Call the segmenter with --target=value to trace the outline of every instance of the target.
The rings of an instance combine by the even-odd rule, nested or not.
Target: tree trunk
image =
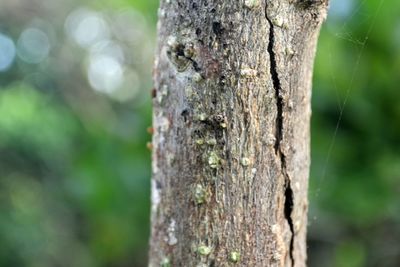
[[[241,0],[237,1],[205,0],[162,0],[159,11],[158,44],[154,73],[155,88],[153,94],[154,100],[153,125],[152,233],[150,243],[149,266],[181,266],[185,267],[206,266],[306,266],[307,191],[310,160],[310,107],[312,68],[318,33],[326,12],[327,0]]]

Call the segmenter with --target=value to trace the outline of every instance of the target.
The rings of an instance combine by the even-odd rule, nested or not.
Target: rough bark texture
[[[273,0],[241,0],[233,1],[211,0],[163,0],[160,5],[158,31],[159,41],[154,72],[154,114],[152,204],[152,229],[149,266],[284,266],[306,266],[307,191],[310,160],[309,138],[310,106],[312,67],[319,28],[326,14],[327,1]]]

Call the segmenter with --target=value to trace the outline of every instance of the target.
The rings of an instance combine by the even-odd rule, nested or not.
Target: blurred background
[[[58,0],[0,0],[0,266],[59,267],[146,267],[150,201],[150,154],[145,145],[151,138],[145,129],[151,124],[150,90],[158,0]],[[329,15],[321,33],[315,67],[313,98],[312,143],[312,166],[310,183],[309,248],[309,267],[400,266],[400,2],[379,0],[332,0]]]

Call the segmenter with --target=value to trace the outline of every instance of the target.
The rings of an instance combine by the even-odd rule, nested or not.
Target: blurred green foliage
[[[145,266],[149,232],[150,190],[149,186],[150,168],[150,154],[145,145],[151,138],[145,129],[151,124],[150,88],[151,84],[152,54],[155,41],[156,1],[73,1],[56,3],[44,0],[30,1],[4,1],[0,2],[0,33],[13,39],[16,47],[14,63],[0,74],[0,266]],[[99,54],[103,56],[124,56],[121,64],[127,85],[121,84],[121,90],[111,87],[92,90],[89,73],[91,61]],[[81,12],[91,19],[89,24],[84,17],[76,23],[78,27],[91,26],[95,22],[106,23],[106,40],[97,40],[101,49],[94,43],[89,47],[83,47],[75,37],[86,38],[91,32],[69,36],[66,21]],[[25,28],[39,30],[46,34],[51,48],[47,57],[36,63],[30,62],[30,57],[38,58],[38,52],[27,47],[23,57],[19,53]],[[117,30],[128,19],[132,20],[132,30]],[[33,39],[33,47],[42,39]],[[113,80],[100,80],[112,84]]]
[[[150,189],[150,155],[145,146],[151,138],[146,132],[151,116],[150,92],[153,48],[155,44],[155,29],[158,1],[125,0],[95,1],[4,0],[0,4],[0,34],[14,41],[17,55],[0,54],[0,63],[6,56],[14,56],[12,65],[0,70],[0,266],[85,266],[145,266],[149,231]],[[315,67],[313,98],[312,141],[312,166],[310,184],[309,266],[353,267],[400,266],[400,91],[396,89],[400,82],[400,2],[375,0],[333,0],[330,13],[321,33]],[[40,30],[45,37],[35,39],[31,51],[21,33],[31,28]],[[115,69],[105,69],[95,62],[109,62]],[[78,32],[82,25],[93,27],[90,31]],[[50,50],[40,50],[40,44],[49,45]],[[96,36],[90,34],[99,29],[104,29]]]
[[[400,140],[400,91],[396,89],[400,82],[400,24],[399,17],[400,3],[391,1],[333,1],[330,16],[321,33],[315,66],[313,99],[312,140],[312,163],[310,191],[311,210],[310,214],[309,243],[310,266],[400,266]],[[348,12],[340,13],[339,4],[349,5]]]

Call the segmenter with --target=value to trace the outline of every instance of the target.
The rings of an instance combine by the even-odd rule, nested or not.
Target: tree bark
[[[312,68],[319,28],[326,15],[327,1],[275,0],[241,0],[237,1],[205,0],[162,0],[159,9],[158,44],[154,73],[153,151],[152,160],[152,231],[150,243],[149,266],[261,266],[306,266],[307,191],[310,160],[310,108]]]

